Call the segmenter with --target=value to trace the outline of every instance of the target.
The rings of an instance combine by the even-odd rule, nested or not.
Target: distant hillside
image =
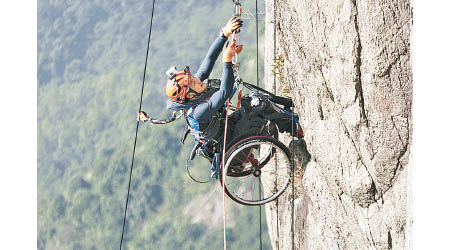
[[[144,64],[151,10],[151,1],[82,1],[40,0],[38,4],[38,175],[38,249],[117,249],[119,245],[135,128]],[[192,139],[183,146],[179,142],[184,122],[180,121],[166,126],[142,126],[139,133],[125,238],[125,249],[222,249],[222,224],[209,225],[208,220],[192,220],[200,211],[185,211],[193,200],[200,199],[217,187],[219,183],[198,184],[189,179],[184,170],[185,161],[192,145]],[[208,48],[232,13],[232,1],[169,1],[156,1],[143,109],[155,117],[168,117],[163,90],[166,69],[173,65],[181,68],[187,65],[196,70]],[[228,200],[228,214],[233,226],[229,230],[230,249],[259,249],[259,209],[234,205]],[[242,63],[241,75],[246,81],[254,82],[256,78],[255,19],[247,19],[241,37],[245,47],[240,59]],[[244,3],[244,10],[254,13],[254,2]],[[264,226],[264,249],[271,246]],[[211,77],[220,77],[221,67],[219,62]],[[260,36],[262,42],[265,21],[260,17]],[[214,198],[222,193],[211,194],[211,203],[214,204]],[[260,72],[262,78],[264,67],[261,61]],[[210,168],[204,167],[207,174]]]

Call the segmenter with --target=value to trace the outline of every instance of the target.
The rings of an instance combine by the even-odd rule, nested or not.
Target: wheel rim
[[[224,183],[230,196],[237,201],[243,204],[252,205],[261,205],[271,201],[278,197],[286,188],[290,181],[291,167],[291,162],[287,154],[277,145],[269,141],[251,141],[240,146],[229,156],[225,166],[226,177]]]

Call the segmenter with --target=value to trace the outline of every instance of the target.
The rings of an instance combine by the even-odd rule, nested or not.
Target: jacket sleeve
[[[225,62],[223,66],[223,70],[221,80],[221,84],[219,90],[212,95],[210,99],[197,105],[193,112],[193,118],[201,122],[205,122],[209,121],[212,116],[222,107],[226,101],[231,95],[233,91],[234,81],[234,76],[231,62]]]
[[[208,78],[214,66],[215,62],[220,54],[224,45],[227,40],[227,37],[226,37],[221,34],[213,43],[210,47],[206,55],[201,64],[199,70],[193,75],[203,81]]]

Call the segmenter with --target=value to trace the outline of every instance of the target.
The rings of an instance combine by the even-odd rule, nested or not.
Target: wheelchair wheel
[[[220,181],[225,187],[226,194],[233,200],[243,205],[256,206],[265,204],[278,198],[285,190],[289,184],[292,171],[291,153],[287,147],[275,138],[266,136],[254,136],[243,139],[231,146],[227,151],[225,158],[225,170],[226,176],[222,179],[222,171],[220,171]]]

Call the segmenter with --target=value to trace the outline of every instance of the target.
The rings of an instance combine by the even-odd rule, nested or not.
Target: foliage
[[[274,76],[278,76],[279,84],[282,88],[281,93],[286,96],[290,96],[290,88],[285,74],[284,63],[284,59],[283,55],[279,55],[278,57],[273,58],[272,71],[271,71]]]
[[[135,118],[138,110],[151,8],[149,1],[125,0],[106,1],[102,0],[83,1],[41,0],[38,4],[38,157],[37,161],[38,173],[38,249],[117,249],[120,241],[136,123]],[[166,126],[141,125],[139,129],[124,241],[124,249],[217,249],[222,247],[222,225],[208,223],[209,218],[199,222],[193,222],[193,214],[202,214],[204,210],[188,211],[188,205],[218,186],[218,182],[202,185],[191,182],[182,168],[192,145],[181,145],[179,141],[184,126],[182,120]],[[173,65],[181,68],[188,63],[194,72],[211,43],[232,12],[232,1],[182,1],[169,0],[156,2],[142,108],[154,117],[166,118],[171,114],[166,109],[163,88],[165,70]],[[227,216],[234,222],[228,230],[230,249],[259,249],[259,209],[234,205],[228,200]],[[245,47],[241,57],[241,77],[250,83],[256,80],[254,20],[246,20],[241,39]],[[263,241],[265,250],[270,247],[267,228],[263,227]],[[221,66],[219,61],[211,76],[218,79],[221,74]],[[244,10],[254,13],[253,3],[244,3]],[[211,204],[221,199],[221,192],[211,197]],[[259,35],[263,34],[264,25],[261,21]],[[259,75],[264,71],[261,63]]]

